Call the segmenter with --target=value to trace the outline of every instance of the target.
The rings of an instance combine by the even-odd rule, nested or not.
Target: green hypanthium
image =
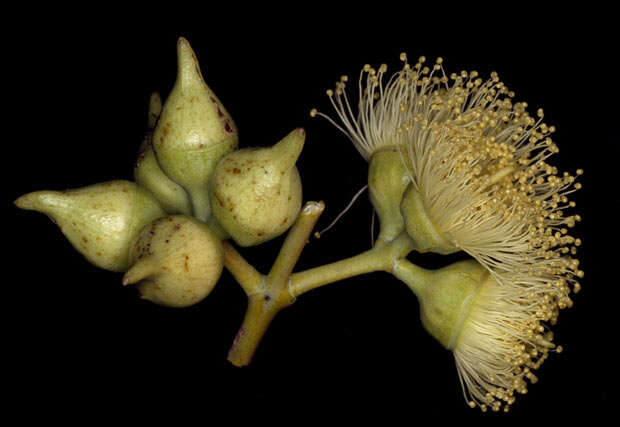
[[[248,365],[274,315],[309,290],[363,273],[384,271],[406,283],[420,300],[422,325],[440,344],[453,352],[467,403],[485,410],[508,410],[517,394],[527,392],[527,382],[536,382],[534,372],[551,352],[560,352],[548,327],[556,323],[560,309],[573,305],[569,293],[579,291],[578,279],[584,276],[574,256],[581,242],[567,232],[581,217],[565,213],[576,205],[566,197],[581,185],[574,180],[582,171],[561,174],[545,160],[559,150],[551,137],[555,128],[544,123],[542,109],[533,118],[494,72],[488,80],[479,79],[477,71],[446,75],[441,57],[428,67],[423,56],[413,64],[401,53],[402,68],[384,81],[387,65],[362,67],[358,98],[351,105],[346,92],[348,77],[344,75],[327,94],[338,116],[336,121],[314,108],[309,115],[324,117],[349,137],[369,165],[368,188],[381,228],[373,247],[353,257],[303,271],[292,271],[324,207],[323,202],[302,202],[302,182],[296,164],[306,137],[305,129],[295,129],[270,148],[238,148],[237,127],[219,99],[205,83],[195,55],[186,38],[177,43],[178,71],[176,83],[164,104],[156,93],[151,96],[148,128],[134,172],[134,182],[118,180],[67,191],[36,191],[16,199],[15,205],[49,215],[77,250],[98,267],[124,273],[122,285],[138,285],[142,297],[162,306],[185,307],[201,302],[215,286],[225,266],[248,295],[247,313],[227,357],[236,366]],[[235,248],[261,244],[289,231],[270,271],[261,275]],[[448,254],[464,250],[471,258],[431,272],[415,265],[405,257],[412,251]]]

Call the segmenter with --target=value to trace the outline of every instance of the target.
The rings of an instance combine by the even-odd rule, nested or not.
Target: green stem
[[[303,210],[295,224],[290,231],[268,276],[263,276],[247,263],[229,243],[224,244],[226,266],[239,282],[248,295],[249,300],[245,318],[229,352],[228,360],[237,367],[249,364],[255,351],[273,318],[283,308],[293,303],[295,297],[315,288],[347,278],[374,271],[384,271],[391,272],[395,265],[413,249],[414,243],[405,232],[390,242],[384,242],[365,252],[353,257],[291,275],[292,270],[319,216],[324,209],[324,205],[310,202]]]
[[[409,286],[412,291],[419,297],[431,280],[432,271],[424,269],[406,260],[399,260],[394,266],[392,272],[394,276],[402,281]]]
[[[223,241],[222,243],[224,251],[225,265],[243,289],[247,295],[253,294],[263,286],[264,276],[260,273],[244,259],[228,241]]]
[[[275,309],[274,305],[262,295],[255,295],[249,298],[247,310],[242,325],[238,331],[228,355],[228,360],[234,365],[238,367],[247,366],[250,362],[260,342],[271,322],[280,309],[280,308]]]
[[[391,272],[396,261],[407,255],[413,248],[413,243],[406,234],[402,234],[391,242],[378,245],[372,249],[356,256],[336,262],[297,273],[291,275],[291,288],[294,295],[297,296],[324,285],[359,275],[376,271],[382,271]]]
[[[273,266],[266,279],[268,286],[274,293],[281,293],[289,284],[288,282],[292,271],[303,249],[318,218],[324,209],[324,203],[319,203],[309,202],[305,206],[288,235]]]
[[[303,248],[307,242],[313,228],[324,209],[324,203],[308,202],[302,210],[297,220],[289,232],[277,258],[270,272],[267,276],[260,275],[252,266],[248,264],[234,248],[228,243],[224,243],[225,259],[225,264],[241,285],[248,296],[248,308],[242,325],[229,352],[228,359],[234,366],[245,366],[249,364],[258,345],[272,320],[281,309],[293,303],[294,299],[289,290],[289,280],[291,272],[299,257]]]
[[[198,186],[194,188],[190,188],[188,192],[192,206],[193,216],[200,220],[204,222],[208,221],[211,214],[211,210],[209,197],[207,189],[202,186]]]

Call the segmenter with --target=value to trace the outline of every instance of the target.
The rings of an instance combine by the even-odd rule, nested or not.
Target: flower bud
[[[404,192],[411,181],[398,149],[394,148],[387,148],[374,153],[369,163],[368,185],[371,201],[378,215],[380,223],[380,231],[379,238],[389,242],[398,236],[404,229],[404,222],[400,208]]]
[[[178,215],[160,218],[143,228],[132,242],[129,257],[132,267],[124,274],[123,285],[138,283],[138,287],[142,297],[157,304],[172,307],[185,307],[198,303],[209,294],[217,282],[222,272],[224,260],[222,244],[214,235],[205,223],[187,216]]]
[[[149,140],[140,154],[134,168],[134,178],[137,184],[151,192],[155,197],[167,214],[182,214],[191,215],[192,211],[192,207],[185,189],[173,181],[168,178],[159,165],[150,140]]]
[[[210,188],[211,202],[214,217],[224,230],[241,246],[252,246],[274,238],[288,229],[296,219],[301,207],[302,191],[300,178],[295,163],[301,152],[305,138],[305,131],[300,128],[293,131],[273,147],[265,148],[250,148],[234,151],[223,158],[217,166]]]
[[[101,268],[113,271],[124,271],[129,267],[128,254],[130,242],[140,229],[153,220],[166,214],[152,195],[132,182],[119,180],[97,184],[79,189],[60,191],[38,191],[27,194],[17,199],[14,204],[23,209],[39,211],[49,216],[58,226],[74,247],[92,263]]]
[[[419,252],[423,253],[428,252],[434,252],[440,254],[451,254],[461,250],[453,244],[446,236],[439,232],[428,216],[420,192],[411,184],[405,192],[401,205],[401,211],[405,224],[405,229],[415,244],[415,249]]]
[[[177,43],[178,63],[177,80],[165,104],[153,137],[153,147],[159,164],[166,175],[186,190],[189,196],[194,216],[206,222],[210,215],[208,184],[214,169],[220,159],[235,148],[238,142],[237,130],[230,116],[221,103],[203,80],[196,57],[187,40],[181,37]]]
[[[436,270],[425,270],[405,260],[398,262],[394,270],[394,275],[407,284],[415,293],[420,303],[421,319],[426,330],[446,348],[452,350],[456,344],[463,325],[469,314],[471,306],[475,299],[482,285],[493,278],[483,266],[472,260],[458,262],[446,267]]]
[[[170,214],[182,214],[191,215],[192,210],[189,198],[184,188],[169,178],[162,170],[158,162],[152,146],[153,130],[160,115],[162,106],[160,95],[155,91],[151,96],[149,106],[148,125],[148,129],[142,144],[140,150],[134,169],[134,178],[136,183],[151,192],[159,202],[163,209]]]

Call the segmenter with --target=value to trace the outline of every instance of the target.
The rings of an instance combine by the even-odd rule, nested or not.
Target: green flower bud
[[[185,189],[167,177],[160,167],[149,140],[143,151],[139,155],[138,159],[134,168],[134,178],[137,184],[151,192],[159,202],[164,210],[169,214],[182,214],[191,215],[192,211],[192,207]]]
[[[215,237],[206,224],[191,217],[179,215],[160,218],[143,228],[130,245],[129,261],[132,265],[123,278],[123,285],[137,284],[142,297],[157,304],[172,307],[186,307],[197,303],[206,297],[214,287],[222,273],[224,258],[221,241]]]
[[[397,148],[389,147],[374,153],[370,159],[368,178],[368,185],[371,201],[378,215],[380,223],[380,231],[379,238],[389,242],[398,236],[404,230],[404,222],[400,208],[404,193],[410,182],[408,172],[401,158],[401,154]]]
[[[302,150],[305,138],[304,129],[296,129],[274,146],[267,148],[249,148],[235,151],[225,156],[217,166],[210,189],[212,210],[214,217],[224,230],[241,246],[252,246],[274,238],[288,229],[296,219],[301,208],[302,192],[300,177],[295,164]]]
[[[420,303],[421,319],[425,329],[447,349],[453,350],[456,345],[462,328],[470,312],[471,307],[481,288],[486,282],[495,280],[484,267],[475,261],[471,260],[459,262],[437,270],[425,270],[405,260],[397,263],[394,269],[394,275],[407,284],[415,293]]]
[[[419,252],[433,252],[441,254],[448,254],[458,252],[460,249],[453,244],[446,236],[440,233],[430,219],[428,215],[419,191],[415,189],[411,184],[406,191],[401,204],[401,211],[405,224],[405,229],[415,244],[415,249]]]
[[[178,72],[176,82],[165,104],[153,137],[153,147],[159,164],[166,175],[186,190],[189,196],[194,216],[206,222],[210,215],[208,184],[214,169],[220,159],[235,148],[238,142],[237,130],[230,116],[216,96],[204,82],[196,57],[187,40],[181,37],[177,43],[178,63]]]
[[[143,227],[154,219],[164,216],[166,214],[152,195],[132,182],[119,180],[97,184],[79,189],[60,191],[37,191],[22,196],[15,201],[16,205],[22,209],[39,211],[49,216],[58,226],[74,247],[92,263],[101,268],[113,271],[125,271],[129,266],[128,255],[130,242]]]
[[[153,131],[162,109],[161,99],[158,93],[154,92],[151,96],[149,105],[148,130],[142,143],[136,164],[134,168],[134,178],[137,184],[151,192],[156,198],[165,211],[170,214],[182,214],[191,215],[192,211],[191,203],[187,194],[183,187],[170,179],[163,171],[158,162],[152,146]]]

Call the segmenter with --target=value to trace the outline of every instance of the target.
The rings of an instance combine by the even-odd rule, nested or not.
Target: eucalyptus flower
[[[447,347],[453,351],[464,391],[471,406],[499,409],[500,401],[510,405],[514,400],[514,392],[526,392],[525,380],[536,381],[532,370],[538,368],[554,345],[548,326],[556,323],[560,309],[573,305],[569,294],[580,290],[578,280],[584,274],[574,256],[581,241],[567,233],[581,219],[579,215],[565,215],[576,204],[567,197],[582,186],[574,179],[584,171],[562,174],[546,160],[559,150],[551,136],[556,129],[543,122],[544,110],[538,109],[535,119],[527,111],[527,102],[513,102],[514,95],[493,71],[489,80],[482,80],[476,71],[446,74],[440,57],[432,67],[424,66],[426,59],[422,57],[411,67],[405,54],[400,54],[405,66],[383,83],[388,66],[381,65],[378,70],[366,65],[361,72],[359,82],[360,101],[355,115],[347,98],[346,87],[347,78],[342,78],[328,94],[343,125],[314,110],[310,114],[324,116],[348,136],[363,156],[368,159],[388,146],[396,146],[411,181],[401,201],[401,211],[407,232],[420,252],[452,253],[463,250],[487,269],[492,280],[480,288],[465,316],[457,338]]]

